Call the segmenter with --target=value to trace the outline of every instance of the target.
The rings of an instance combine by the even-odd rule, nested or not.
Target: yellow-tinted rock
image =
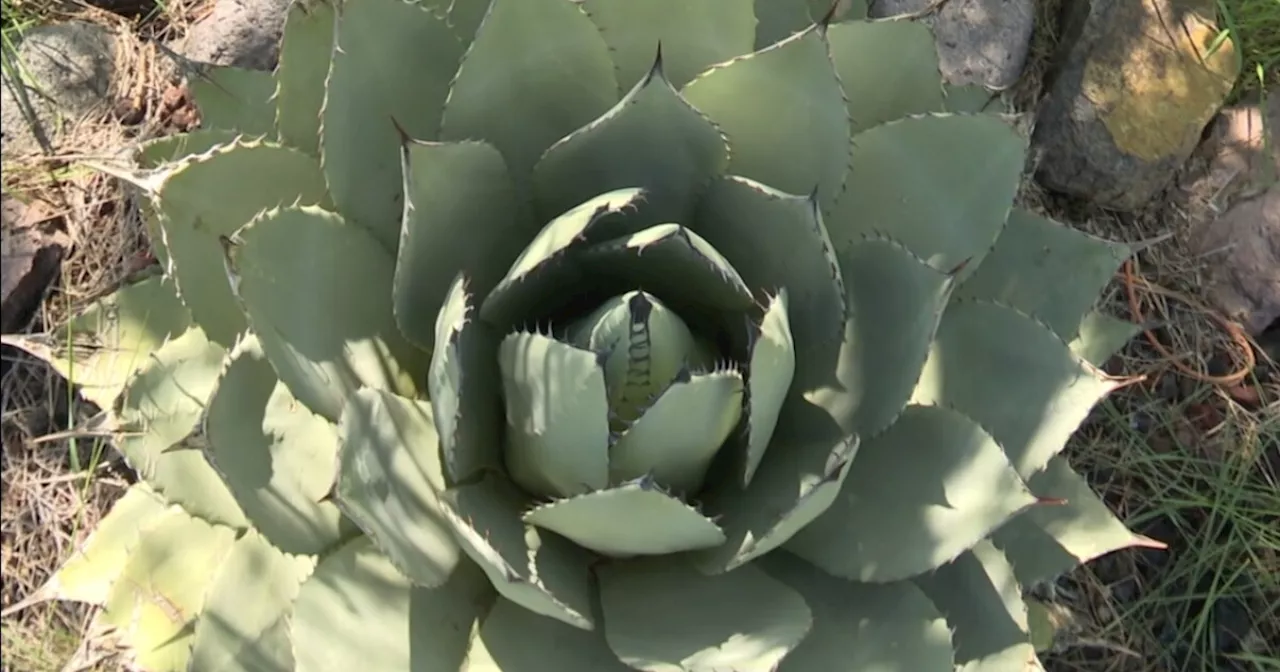
[[[1183,162],[1189,157],[1201,135],[1230,90],[1238,72],[1236,51],[1230,40],[1217,40],[1214,0],[1095,0],[1078,2],[1067,26],[1073,43],[1048,96],[1037,126],[1036,143],[1043,153],[1038,175],[1045,186],[1119,209],[1137,209],[1167,185]]]

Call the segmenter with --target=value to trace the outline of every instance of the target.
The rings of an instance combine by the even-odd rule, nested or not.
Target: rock
[[[1273,129],[1269,156],[1263,130],[1280,128],[1280,89],[1269,93],[1266,111],[1258,103],[1244,103],[1222,111],[1179,178],[1173,202],[1186,218],[1187,240],[1194,254],[1205,261],[1205,293],[1217,309],[1238,322],[1253,335],[1259,335],[1280,317],[1280,180],[1280,147]]]
[[[1035,19],[1035,0],[950,0],[935,11],[920,19],[934,30],[942,73],[947,83],[956,86],[974,84],[997,90],[1007,88],[1015,83],[1020,76],[1027,58]],[[929,7],[935,0],[872,0],[867,15],[876,18],[919,12]]]
[[[1075,0],[1065,4],[1063,45],[1065,50],[1038,116],[1033,145],[1039,160],[1037,176],[1045,187],[1119,210],[1138,210],[1166,187],[1194,149],[1204,129],[1230,92],[1238,71],[1234,46],[1227,40],[1213,54],[1208,52],[1218,33],[1214,24],[1215,0]]]
[[[176,50],[193,61],[261,70],[272,70],[277,62],[285,18],[291,0],[216,0],[213,9],[208,15],[191,26]]]
[[[48,288],[60,272],[61,263],[70,242],[62,226],[62,219],[49,205],[40,201],[26,204],[7,195],[0,197],[0,285],[0,333],[13,333],[27,326],[38,310]]]
[[[31,121],[23,112],[22,97],[16,89],[20,82],[11,80],[6,71],[0,93],[0,113],[3,131],[3,154],[8,155],[25,154],[40,150],[40,134],[50,141],[61,130],[59,122],[75,122],[92,113],[109,110],[114,72],[115,38],[102,26],[78,21],[33,28],[25,32],[14,53],[17,62],[24,71],[25,93],[35,117]],[[39,130],[32,129],[32,121],[39,125]]]

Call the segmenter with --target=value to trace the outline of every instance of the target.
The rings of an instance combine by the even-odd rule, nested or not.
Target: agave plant
[[[9,341],[41,355],[105,410],[101,422],[139,478],[40,595],[101,605],[98,619],[146,670],[692,671],[1020,670],[1037,666],[1024,591],[1105,552],[1150,541],[1127,531],[1058,453],[1094,405],[1121,383],[1096,368],[1135,332],[1092,306],[1130,247],[1093,238],[1013,206],[1027,147],[1013,120],[971,108],[972,93],[943,86],[930,30],[907,19],[867,22],[861,6],[790,0],[301,0],[292,5],[274,73],[208,67],[193,81],[203,127],[142,145],[136,169],[105,168],[141,187],[160,270],[99,302],[58,333]]]

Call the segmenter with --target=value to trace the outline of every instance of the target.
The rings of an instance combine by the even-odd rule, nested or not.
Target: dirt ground
[[[1183,217],[1164,201],[1139,214],[1120,215],[1047,194],[1028,181],[1021,198],[1026,205],[1101,236],[1128,241],[1162,241],[1148,247],[1116,277],[1104,300],[1111,312],[1150,327],[1107,366],[1109,373],[1143,378],[1101,405],[1068,448],[1071,460],[1134,528],[1171,545],[1167,549],[1118,552],[1070,575],[1044,592],[1064,630],[1049,669],[1130,672],[1280,669],[1280,465],[1280,342],[1255,342],[1206,307],[1199,293],[1205,263],[1181,246]],[[64,669],[118,669],[98,641],[80,646],[91,614],[75,605],[24,602],[67,556],[128,483],[130,475],[110,448],[90,438],[67,438],[65,433],[94,412],[45,368],[6,349],[1,393],[0,548],[3,672],[40,672]],[[200,0],[164,4],[117,0],[121,14],[68,2],[59,5],[62,13],[130,28],[136,39],[123,41],[123,59],[132,65],[129,81],[117,84],[119,105],[81,123],[48,154],[4,165],[3,188],[35,197],[55,209],[74,245],[31,331],[54,326],[151,259],[137,211],[116,181],[70,167],[77,158],[102,154],[122,137],[136,139],[174,132],[193,123],[181,87],[165,77],[164,57],[148,41],[177,34],[208,5]],[[1046,63],[1056,44],[1056,1],[1044,1],[1030,67],[1011,95],[1017,107],[1030,111],[1042,95]]]

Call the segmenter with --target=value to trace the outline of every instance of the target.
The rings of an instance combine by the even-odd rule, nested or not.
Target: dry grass
[[[1117,277],[1105,301],[1112,313],[1157,325],[1108,365],[1112,372],[1147,377],[1106,402],[1082,429],[1070,449],[1070,456],[1120,514],[1145,533],[1171,543],[1170,551],[1121,552],[1063,578],[1050,592],[1075,618],[1049,665],[1056,670],[1197,672],[1210,669],[1280,670],[1280,530],[1280,389],[1280,372],[1254,347],[1247,348],[1260,365],[1242,376],[1232,373],[1249,362],[1237,338],[1196,299],[1204,262],[1181,246],[1181,222],[1165,208],[1125,217],[1048,195],[1028,184],[1023,204],[1104,236],[1134,241],[1174,236],[1141,252],[1131,278]],[[18,358],[1,379],[3,444],[0,571],[4,579],[1,605],[7,612],[46,580],[122,490],[127,474],[101,445],[39,439],[83,419],[86,413],[59,378],[33,363]],[[34,328],[55,325],[114,284],[147,255],[146,239],[137,217],[114,182],[68,168],[72,161],[120,146],[120,110],[104,110],[66,132],[49,152],[4,165],[4,186],[46,201],[61,212],[75,246]],[[28,606],[4,615],[1,672],[42,672],[62,669],[68,660],[93,660],[91,653],[77,647],[91,615],[77,606],[45,603]],[[125,38],[119,55],[128,76],[115,85],[126,111],[143,115],[123,136],[133,140],[165,132],[162,111],[168,73],[152,48],[136,38]],[[111,23],[127,35],[154,37],[180,30],[200,8],[199,0],[185,0],[128,20],[70,1],[5,0],[5,15],[24,12],[32,20],[73,17]],[[1017,109],[1031,110],[1042,94],[1049,60],[1055,50],[1058,0],[1040,0],[1030,66],[1009,96]],[[1275,54],[1280,33],[1266,11],[1280,6],[1276,0],[1222,0],[1251,55]],[[1219,667],[1225,636],[1232,636],[1238,668]],[[1230,628],[1232,620],[1250,622],[1242,633]],[[85,669],[113,669],[108,661]]]

